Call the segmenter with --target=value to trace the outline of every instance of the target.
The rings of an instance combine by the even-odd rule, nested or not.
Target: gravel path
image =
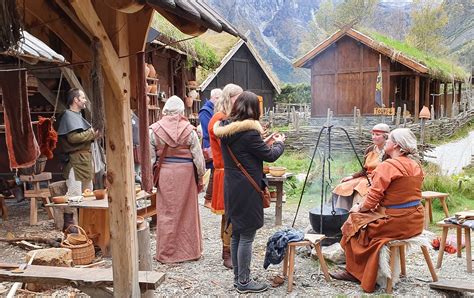
[[[426,161],[427,160],[436,164],[440,166],[442,175],[450,175],[457,174],[462,171],[462,168],[470,164],[472,157],[474,154],[474,131],[471,131],[466,137],[460,140],[438,146],[428,153],[430,156],[434,156],[434,158],[426,157]]]
[[[198,261],[167,265],[153,261],[154,270],[166,272],[166,279],[155,292],[158,296],[193,295],[238,295],[232,285],[233,273],[222,265],[221,252],[221,242],[219,237],[220,223],[220,218],[201,206],[201,219],[204,242],[204,250],[203,257]],[[359,296],[364,294],[356,283],[336,281],[326,282],[320,273],[319,263],[313,259],[303,250],[297,254],[295,262],[295,285],[291,294],[287,294],[287,284],[276,288],[272,288],[263,295],[279,296],[342,295]],[[407,276],[394,288],[394,295],[419,296],[446,296],[446,293],[430,290],[427,281],[431,278],[421,253],[417,252],[407,257]],[[8,221],[0,225],[0,237],[5,237],[7,232],[12,231],[17,235],[28,234],[41,234],[45,236],[56,237],[61,234],[54,230],[52,220],[46,220],[46,214],[42,208],[39,214],[40,224],[33,227],[28,226],[28,204],[22,203],[18,205],[9,206],[11,217]],[[252,276],[262,280],[269,280],[274,276],[281,273],[281,265],[277,266],[272,265],[265,271],[262,266],[265,252],[265,247],[268,237],[281,228],[274,227],[274,208],[265,209],[265,226],[258,231],[254,245],[254,256],[252,262]],[[460,260],[454,255],[445,255],[442,269],[438,270],[439,280],[454,279],[474,283],[474,275],[466,272],[465,254]],[[19,248],[0,242],[0,262],[23,262],[25,251]],[[291,225],[296,208],[296,204],[284,204],[283,221],[284,225]],[[310,223],[307,216],[309,207],[303,207],[297,219],[297,228],[303,229]],[[63,295],[74,290],[71,288],[64,288],[44,293],[55,296]],[[0,283],[0,296],[10,288],[11,283]],[[156,253],[153,229],[150,235],[152,245],[152,254]],[[435,263],[437,255],[436,251],[430,250],[431,258]],[[377,290],[374,294],[383,294],[384,290]],[[106,263],[110,266],[110,259]],[[10,200],[9,204],[15,203]]]

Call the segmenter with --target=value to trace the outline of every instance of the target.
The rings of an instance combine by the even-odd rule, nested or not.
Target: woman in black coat
[[[225,211],[228,218],[228,222],[232,224],[232,233],[231,252],[234,269],[234,285],[239,293],[251,293],[262,292],[267,289],[267,285],[258,283],[250,279],[250,265],[252,253],[252,244],[257,230],[263,226],[263,202],[260,194],[237,166],[230,154],[229,149],[257,184],[264,188],[263,161],[272,162],[278,159],[283,154],[285,136],[277,134],[272,137],[273,144],[269,145],[264,142],[261,136],[263,129],[259,122],[260,114],[258,98],[254,93],[245,91],[237,99],[233,106],[232,111],[227,121],[217,122],[214,127],[214,134],[221,139],[221,149],[225,167],[224,190]]]

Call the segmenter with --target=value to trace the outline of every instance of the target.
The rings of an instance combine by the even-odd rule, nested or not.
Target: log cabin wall
[[[246,45],[244,43],[240,48],[219,72],[203,91],[201,89],[201,100],[209,99],[211,90],[215,88],[221,88],[230,83],[236,84],[240,86],[245,90],[251,91],[258,95],[263,97],[264,105],[265,108],[270,108],[274,106],[274,100],[276,96],[276,91],[272,84]]]
[[[378,71],[379,53],[349,37],[345,36],[333,44],[315,58],[312,63],[311,70],[312,100],[312,116],[326,116],[328,107],[332,110],[336,116],[348,115],[352,115],[354,106],[356,106],[361,109],[362,114],[372,114],[375,106],[375,87]],[[383,99],[385,106],[389,107],[390,79],[390,67],[391,63],[389,58],[383,55],[381,60],[383,81]]]

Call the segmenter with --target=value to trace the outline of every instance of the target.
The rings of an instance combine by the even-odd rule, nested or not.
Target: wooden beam
[[[77,34],[68,21],[64,17],[60,15],[50,6],[46,0],[26,0],[25,5],[26,11],[38,19],[40,24],[45,26],[57,35],[76,56],[82,61],[88,61],[91,57],[91,51],[86,40],[84,40]],[[18,5],[21,7],[23,1],[18,1]],[[49,44],[49,40],[42,40],[47,44]],[[31,26],[32,24],[27,24]]]
[[[414,95],[415,105],[414,109],[416,110],[414,112],[415,116],[415,122],[417,122],[419,118],[420,106],[420,76],[416,75],[418,76],[415,76],[415,86]]]
[[[424,105],[430,109],[430,87],[431,83],[429,78],[426,78],[424,81]]]
[[[123,68],[116,50],[115,50],[109,37],[103,25],[92,4],[91,0],[71,0],[70,2],[79,19],[90,32],[101,41],[103,50],[100,51],[101,59],[103,62],[104,73],[109,74],[105,76],[109,81],[110,86],[117,87],[122,85],[127,74],[123,72]],[[121,88],[113,89],[114,96],[118,99],[123,99],[129,90]],[[110,9],[110,13],[112,13],[113,9]]]
[[[395,72],[390,72],[390,76],[411,76],[415,75],[415,72],[411,71],[397,71]]]
[[[114,10],[102,3],[97,2],[97,11],[90,0],[71,0],[71,4],[79,19],[92,34],[100,40],[102,46],[99,50],[99,58],[104,69],[104,91],[106,122],[107,163],[108,167],[107,176],[111,241],[111,250],[113,262],[114,294],[119,297],[138,297],[140,293],[138,286],[138,248],[136,226],[136,210],[131,139],[130,88],[129,27],[126,15]],[[102,20],[106,20],[107,28],[103,24]],[[121,60],[118,53],[124,56]],[[112,43],[111,37],[113,37],[115,44]]]
[[[81,31],[89,40],[90,41],[92,41],[92,36],[90,33],[83,25],[78,19],[77,17],[67,4],[62,0],[55,0],[56,3],[63,11],[69,18]]]
[[[448,116],[448,101],[447,97],[448,87],[448,83],[446,82],[444,82],[444,97],[443,95],[444,101],[443,99],[444,105],[444,110],[446,114],[442,116]]]
[[[39,79],[37,79],[38,89],[40,93],[51,105],[55,106],[56,104],[56,95]],[[57,108],[57,112],[61,112],[65,110],[67,108],[66,107],[63,102],[58,99]]]

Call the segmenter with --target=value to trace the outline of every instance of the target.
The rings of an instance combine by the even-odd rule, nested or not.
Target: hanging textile
[[[38,119],[37,129],[38,141],[40,149],[41,154],[47,157],[47,159],[52,159],[54,155],[53,156],[53,152],[56,147],[58,139],[58,135],[53,127],[53,123],[51,119],[39,116]]]
[[[4,110],[6,143],[8,151],[10,164],[10,168],[25,168],[34,165],[40,153],[39,147],[33,132],[30,115],[28,100],[26,80],[26,70],[11,72],[0,72],[0,88],[2,89]]]

